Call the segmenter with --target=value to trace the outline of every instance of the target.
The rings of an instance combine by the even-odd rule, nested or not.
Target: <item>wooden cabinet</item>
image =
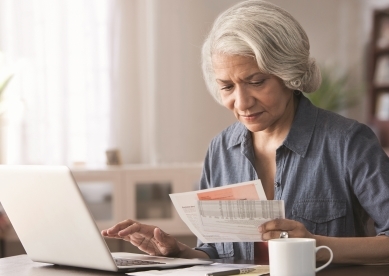
[[[373,14],[373,23],[372,36],[370,48],[370,54],[369,87],[370,92],[369,97],[369,114],[370,124],[375,127],[383,147],[389,147],[389,7],[385,9],[375,10]]]
[[[169,234],[177,236],[193,235],[189,229],[179,216],[170,200],[169,193],[189,192],[198,189],[202,168],[202,164],[196,163],[194,164],[160,165],[156,166],[138,165],[109,166],[98,168],[72,168],[72,173],[97,224],[100,229],[105,229],[125,219],[133,219],[142,223],[157,225]]]

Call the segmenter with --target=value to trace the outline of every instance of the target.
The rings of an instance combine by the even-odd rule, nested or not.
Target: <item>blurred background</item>
[[[164,230],[181,237],[188,244],[195,244],[195,238],[175,214],[167,193],[195,190],[201,170],[201,165],[211,138],[236,120],[230,112],[217,104],[206,90],[202,77],[200,58],[201,46],[217,15],[240,0],[0,0],[0,164],[13,164],[68,165],[71,169],[101,229],[126,218],[133,218],[165,226]],[[389,0],[268,0],[290,12],[300,23],[308,34],[311,46],[311,56],[317,60],[322,70],[323,83],[319,90],[310,96],[314,104],[368,124],[376,133],[385,149],[389,144]],[[2,220],[7,218],[0,215],[0,255],[7,256],[23,252],[15,234],[1,235]],[[104,168],[107,162],[107,150],[112,164],[122,164],[122,167]],[[116,251],[129,249],[120,244],[110,244],[110,248]],[[144,206],[154,207],[147,211]]]
[[[202,77],[200,65],[200,52],[202,43],[216,16],[239,0],[54,0],[0,0],[0,20],[1,82],[12,76],[7,86],[1,94],[1,148],[0,155],[2,164],[78,164],[97,165],[106,163],[105,151],[109,149],[119,149],[124,164],[149,164],[195,162],[202,161],[211,138],[234,121],[232,114],[217,104],[207,92]],[[312,56],[316,58],[325,73],[334,79],[347,77],[347,85],[352,88],[345,92],[352,99],[336,112],[369,124],[369,78],[371,54],[369,47],[372,38],[373,10],[389,7],[389,0],[270,0],[291,13],[301,24],[310,38]]]

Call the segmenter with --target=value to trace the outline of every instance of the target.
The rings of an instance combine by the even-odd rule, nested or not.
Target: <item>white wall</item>
[[[222,11],[240,1],[228,0],[154,0],[131,1],[120,0],[121,16],[125,23],[121,27],[120,55],[117,69],[119,85],[115,89],[118,105],[114,112],[118,120],[112,144],[120,147],[125,163],[157,163],[192,162],[202,161],[211,138],[234,121],[233,115],[215,102],[207,92],[202,79],[200,64],[200,52],[202,43],[216,16]],[[372,2],[365,0],[272,0],[272,2],[288,10],[301,24],[308,34],[311,44],[311,55],[317,59],[320,64],[333,64],[345,71],[350,69],[356,83],[363,87],[366,67],[366,45],[369,39],[369,21]],[[365,101],[360,106],[345,114],[361,121],[366,121]],[[141,12],[147,11],[145,16],[135,19],[126,17],[126,9],[135,9]],[[142,42],[134,45],[134,35],[144,34]],[[137,62],[140,71],[129,69],[128,64]],[[134,47],[138,47],[137,55],[129,53]]]
[[[118,75],[114,89],[116,101],[113,107],[113,114],[116,119],[112,145],[120,148],[124,163],[151,163],[196,162],[202,161],[211,138],[234,121],[234,117],[226,110],[217,104],[207,92],[201,75],[200,54],[201,46],[206,34],[217,15],[229,5],[239,1],[179,0],[149,1],[123,1],[118,1],[122,20],[118,27],[121,36],[116,66]],[[134,18],[125,17],[126,9],[137,9],[141,15],[147,10],[146,17]],[[138,64],[139,71],[131,71],[129,64]],[[135,43],[133,37],[139,38]]]

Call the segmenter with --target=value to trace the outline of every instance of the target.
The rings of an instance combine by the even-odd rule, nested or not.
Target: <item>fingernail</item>
[[[262,233],[262,226],[259,226],[258,229],[259,233]]]

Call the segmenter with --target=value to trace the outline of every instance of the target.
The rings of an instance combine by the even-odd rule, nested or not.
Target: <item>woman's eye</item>
[[[248,83],[251,85],[255,86],[259,86],[263,84],[265,80],[260,80],[262,81],[255,81]]]
[[[231,85],[227,86],[225,86],[221,87],[221,90],[229,91],[234,87]]]

